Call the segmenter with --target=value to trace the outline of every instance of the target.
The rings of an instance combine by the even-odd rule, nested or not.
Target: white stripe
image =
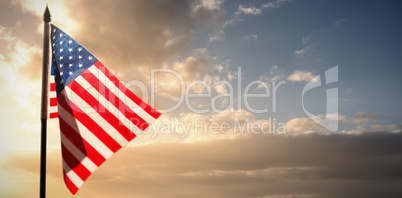
[[[61,133],[61,139],[62,143],[75,158],[80,161],[82,165],[92,173],[96,170],[98,166],[94,163],[75,146],[69,139],[65,137],[63,133]]]
[[[78,189],[83,185],[84,181],[72,170],[71,169],[65,162],[63,159],[63,169],[66,173],[66,175]]]
[[[50,106],[50,99],[53,98],[57,98],[57,92],[55,91],[50,91],[49,89],[48,96],[49,98],[48,115],[52,114],[50,113],[55,113],[59,112],[57,110],[57,106]],[[49,86],[50,88],[50,84],[55,82],[55,80],[54,75],[50,75],[49,78]]]
[[[101,141],[79,121],[74,118],[70,113],[65,110],[62,106],[58,105],[59,113],[59,117],[61,118],[65,121],[82,136],[83,140],[84,139],[98,152],[106,159],[108,159],[114,153]],[[64,94],[64,90],[63,89],[63,93],[60,94]]]
[[[50,75],[49,78],[49,83],[54,83],[55,81],[55,79],[54,75]]]
[[[107,86],[110,91],[114,94],[128,106],[129,101],[130,105],[129,108],[138,115],[145,121],[150,124],[156,120],[155,118],[150,115],[133,101],[125,94],[119,89],[116,87],[114,83],[109,80],[103,72],[99,70],[96,66],[90,66],[89,71],[95,76],[106,86]],[[131,106],[133,106],[133,108],[130,107]]]
[[[48,112],[49,110],[49,114],[52,113],[57,113],[58,111],[57,110],[57,106],[50,106]]]
[[[134,132],[138,132],[138,127],[133,124],[131,124],[131,122],[121,111],[117,111],[117,110],[114,105],[108,100],[94,88],[92,86],[86,79],[81,76],[79,76],[74,80],[78,83],[91,94],[94,98],[98,99],[99,103],[103,105],[109,112],[117,117],[121,123],[122,123],[129,129]],[[89,114],[92,111],[96,111],[90,108],[91,109],[86,108],[82,108],[86,110],[83,111],[88,111]],[[85,104],[86,106],[90,106],[86,103]],[[133,128],[134,126],[136,130],[131,129]],[[103,101],[103,103],[101,102],[99,101]]]
[[[68,87],[65,87],[66,91],[71,91],[71,97],[74,98],[74,102],[81,104],[85,105],[82,109],[81,107],[79,108],[85,113],[101,127],[107,133],[117,142],[123,147],[124,146],[129,143],[128,142],[123,135],[119,132],[106,120],[97,112],[84,100],[67,86]],[[74,80],[84,88],[90,86],[91,86],[82,76],[79,76]],[[86,90],[93,95],[95,99],[98,99],[94,96],[99,95],[101,95],[95,90],[97,89],[93,89],[89,90]],[[97,94],[90,92],[94,92],[94,90]]]
[[[55,91],[49,91],[48,94],[49,94],[49,98],[57,98],[57,92]]]

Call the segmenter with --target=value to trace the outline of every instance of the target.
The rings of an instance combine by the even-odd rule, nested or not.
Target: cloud
[[[191,56],[186,58],[187,59],[182,62],[176,62],[171,66],[173,70],[178,71],[185,81],[190,81],[194,80],[199,79],[200,75],[205,73],[211,69],[214,66],[213,63],[216,59],[215,57],[204,56],[200,57],[195,57]]]
[[[313,45],[310,45],[305,47],[302,49],[296,50],[295,49],[294,54],[299,56],[306,53]],[[302,41],[303,41],[304,44],[308,42],[310,39],[310,37],[303,37]]]
[[[285,70],[276,65],[274,65],[270,67],[269,74],[265,74],[265,73],[261,76],[258,77],[258,80],[264,82],[269,86],[271,86],[272,83],[283,79],[284,77],[284,75],[282,74]],[[257,89],[260,89],[265,87],[264,85],[260,84],[258,84]]]
[[[35,83],[40,83],[41,77],[41,71],[40,69],[42,64],[41,55],[41,49],[36,45],[30,45],[12,34],[12,28],[6,28],[0,25],[0,43],[5,44],[1,46],[6,48],[5,52],[0,54],[0,67],[2,71],[0,74],[0,79],[1,79],[7,82],[3,84],[5,91],[8,91],[7,96],[18,102],[19,106],[29,111],[34,114],[37,110],[35,102],[39,102],[39,96],[40,88]]]
[[[221,41],[225,40],[225,39],[224,35],[216,34],[211,35],[209,37],[209,41],[212,41],[210,42],[215,41]]]
[[[207,53],[207,49],[205,48],[198,48],[194,50],[193,49],[193,53],[196,55],[198,54],[201,55],[205,55]]]
[[[49,5],[52,16],[52,22],[65,31],[88,49],[95,55],[110,69],[117,72],[119,79],[129,83],[134,79],[147,83],[150,79],[150,70],[154,68],[167,68],[179,71],[185,81],[202,80],[212,71],[217,74],[210,74],[211,81],[227,79],[232,76],[225,65],[215,63],[216,57],[209,56],[205,48],[198,48],[192,55],[187,55],[188,43],[193,37],[195,27],[200,28],[206,27],[209,31],[217,26],[221,26],[223,13],[223,1],[198,1],[193,3],[185,0],[172,2],[126,1],[117,2],[101,1],[88,1],[84,2],[72,0],[67,2],[57,1],[49,1]],[[1,18],[0,35],[0,67],[2,71],[0,75],[2,109],[1,118],[12,121],[2,123],[3,129],[0,152],[10,149],[32,147],[36,147],[40,137],[33,132],[37,129],[40,99],[40,86],[42,57],[42,17],[46,2],[41,0],[35,1],[17,0],[1,2],[0,8],[6,17]],[[158,92],[172,98],[180,91],[171,76],[165,75],[161,79],[166,79],[156,88],[164,91]],[[52,130],[58,131],[57,122],[53,121],[55,126]],[[59,145],[53,141],[50,146]]]
[[[293,82],[298,82],[303,81],[307,82],[311,80],[315,77],[316,77],[313,73],[309,72],[296,70],[293,74],[290,75],[287,79]]]
[[[49,2],[50,9],[52,16],[52,23],[59,27],[79,42],[95,55],[109,69],[117,71],[117,76],[122,80],[131,82],[133,79],[148,83],[151,69],[164,67],[179,71],[186,82],[193,80],[202,80],[202,74],[212,67],[210,62],[215,58],[207,56],[204,48],[201,54],[188,55],[183,57],[183,64],[171,60],[186,53],[189,48],[188,44],[192,40],[195,28],[205,27],[210,31],[219,31],[223,23],[224,11],[222,7],[224,0],[200,0],[192,2],[184,0],[178,0],[173,3],[169,1],[154,2],[148,1],[124,1],[116,2],[91,0],[83,2],[75,0],[67,2]],[[41,20],[46,1],[31,1],[21,0],[14,3],[19,9],[36,16],[31,18],[39,19],[37,25],[42,28]],[[171,77],[157,87],[175,91],[169,93],[165,92],[157,92],[163,95],[173,95],[177,93],[177,83]],[[35,58],[39,62],[42,55],[38,54]],[[41,76],[32,72],[33,76],[37,77]],[[36,69],[35,72],[41,71]]]
[[[0,100],[0,115],[2,130],[0,141],[0,154],[15,149],[19,149],[34,148],[38,145],[39,137],[36,132],[39,115],[40,97],[40,93],[41,89],[40,85],[42,62],[42,52],[41,47],[36,43],[36,37],[40,35],[36,33],[36,23],[35,16],[17,9],[16,5],[8,5],[9,2],[1,2],[1,9],[9,10],[13,10],[14,16],[7,17],[7,22],[2,21],[0,25],[0,82],[1,88],[0,95],[2,96]]]
[[[116,2],[91,0],[86,2],[76,1],[71,1],[62,3],[58,2],[51,2],[50,7],[53,17],[53,23],[57,26],[64,30],[75,39],[82,44],[107,66],[112,69],[118,69],[123,73],[130,73],[139,75],[139,73],[131,71],[141,68],[146,72],[153,68],[159,68],[168,61],[184,52],[188,48],[188,44],[192,38],[195,27],[220,27],[223,19],[221,8],[223,1],[219,0],[215,1],[206,1],[208,0],[197,1],[192,4],[184,0],[178,0],[173,3],[168,1],[155,2],[147,1],[122,1]],[[39,17],[42,17],[45,1],[42,5],[40,1],[21,1],[20,6],[24,9],[34,13]],[[58,12],[60,6],[63,8],[63,12]],[[64,18],[68,19],[72,22],[66,23]]]
[[[214,141],[189,143],[163,143],[124,148],[105,163],[90,177],[75,197],[139,197],[257,197],[326,197],[333,198],[342,197],[346,198],[367,197],[400,197],[402,193],[400,188],[402,176],[399,170],[402,164],[402,133],[379,132],[356,135],[336,134],[326,135],[312,134],[300,136],[254,135],[233,139],[222,139]],[[0,167],[1,171],[6,173],[8,184],[14,183],[27,186],[26,190],[0,190],[0,197],[28,197],[23,193],[36,191],[38,168],[31,165],[38,164],[39,156],[38,152],[29,154],[21,154],[10,153],[1,157],[6,160]],[[48,197],[73,197],[67,190],[62,180],[62,173],[60,155],[59,151],[55,150],[48,153],[48,166],[49,174]],[[17,185],[13,187],[17,189],[21,187]]]
[[[351,117],[348,117],[344,115],[337,114],[317,115],[319,117],[326,120],[326,121],[331,120],[338,120],[338,124],[347,126],[348,125],[358,125],[354,129],[348,132],[344,131],[346,133],[358,133],[369,132],[364,126],[369,123],[378,122],[374,118],[374,116],[360,112],[355,115]],[[305,117],[299,118],[294,118],[290,120],[286,123],[286,128],[287,132],[294,133],[299,133],[322,132],[329,132],[322,127],[312,119]],[[382,129],[383,125],[374,125],[371,127],[380,130],[391,130],[392,132],[392,127],[396,127],[399,125],[389,125],[389,127],[385,126]]]
[[[389,125],[385,125],[375,124],[377,125],[373,125],[370,127],[376,130],[389,130],[395,132],[400,132],[402,128],[402,125],[395,124]]]
[[[224,84],[218,84],[214,86],[215,90],[218,94],[227,93],[228,93],[228,87]]]
[[[167,115],[163,114],[150,128],[138,136],[142,145],[143,144],[168,142],[180,142],[193,143],[203,141],[213,141],[221,139],[235,139],[246,135],[269,134],[281,134],[285,135],[285,124],[276,120],[271,118],[267,119],[260,119],[250,112],[245,110],[238,111],[227,107],[226,101],[215,105],[220,109],[227,109],[219,113],[215,113],[212,107],[208,105],[196,106],[201,103],[197,103],[192,105],[195,109],[202,109],[209,108],[209,112],[202,113],[194,112],[182,112],[176,116]]]
[[[253,6],[248,7],[244,5],[239,4],[238,8],[231,18],[230,18],[222,23],[221,26],[218,31],[210,35],[210,41],[221,41],[225,40],[225,29],[230,26],[235,25],[245,20],[242,17],[242,15],[261,15],[264,9],[273,8],[279,8],[282,4],[284,2],[291,1],[289,0],[276,0],[276,1],[263,4],[260,8]]]
[[[238,9],[236,13],[236,15],[244,14],[249,15],[260,15],[262,14],[262,10],[270,8],[279,8],[282,4],[283,2],[287,2],[292,0],[275,0],[277,1],[270,2],[263,4],[260,8],[254,7],[256,6],[246,7],[242,5],[239,5]]]
[[[188,88],[190,84],[196,81],[202,81],[206,84],[197,83],[191,85],[191,93],[206,93],[206,86],[212,90],[215,89],[219,93],[227,93],[227,86],[223,84],[219,85],[215,85],[214,82],[223,81],[227,82],[232,81],[235,77],[232,71],[228,70],[228,62],[224,61],[222,64],[218,64],[218,59],[215,57],[208,56],[206,49],[196,49],[193,54],[193,56],[189,56],[184,60],[180,60],[164,65],[163,68],[178,73],[174,74],[168,71],[163,71],[155,73],[155,83],[157,84],[156,91],[158,95],[167,97],[173,100],[178,100],[180,97],[182,92],[181,88]]]
[[[276,8],[280,7],[281,3],[289,1],[292,1],[290,0],[277,0],[275,1],[266,3],[261,6],[264,8]]]
[[[348,131],[344,130],[340,132],[343,134],[350,134],[359,135],[370,132],[373,132],[368,130],[363,126],[359,125],[357,126],[351,130]]]
[[[321,126],[311,119],[309,118],[293,118],[286,123],[286,129],[288,133],[294,133],[292,132],[301,133],[310,132],[317,129],[323,129]]]
[[[239,5],[238,10],[239,11],[235,14],[240,14],[242,13],[247,15],[251,14],[249,15],[260,15],[262,14],[262,10],[260,8],[252,7],[244,7],[243,5]]]
[[[349,124],[362,124],[366,123],[373,122],[375,121],[373,116],[368,114],[363,113],[359,112],[361,113],[358,113],[352,117],[347,119],[341,120],[344,122],[342,123]]]
[[[180,88],[185,86],[194,81],[202,80],[205,74],[213,70],[219,69],[213,64],[216,59],[217,58],[206,56],[197,57],[193,56],[188,56],[185,60],[181,61],[177,61],[169,65],[165,65],[164,67],[173,71],[177,72],[177,75],[169,72],[157,72],[155,76],[155,83],[158,83],[157,91],[159,95],[168,97],[172,99],[177,100],[182,92]]]
[[[305,51],[305,49],[299,49],[301,50],[297,50],[294,52],[296,55],[300,55],[304,53]]]
[[[224,0],[196,0],[193,7],[193,10],[196,11],[203,8],[210,10],[220,10],[222,5],[224,2]]]

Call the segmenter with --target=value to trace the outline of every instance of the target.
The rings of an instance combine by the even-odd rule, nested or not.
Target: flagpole
[[[43,58],[42,82],[41,105],[41,140],[40,163],[40,198],[46,198],[46,161],[47,139],[47,129],[48,99],[49,81],[48,83],[49,75],[49,69],[51,64],[50,43],[50,28],[51,16],[47,5],[46,7],[43,20],[44,20]]]

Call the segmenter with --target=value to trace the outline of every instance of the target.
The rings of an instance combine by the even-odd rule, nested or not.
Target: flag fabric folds
[[[53,65],[55,92],[58,100],[51,104],[57,104],[59,123],[61,135],[61,142],[63,165],[63,173],[65,184],[74,195],[85,181],[103,162],[136,137],[136,132],[144,130],[159,117],[160,113],[155,110],[138,97],[126,87],[94,56],[82,46],[56,26],[51,25],[51,38],[53,58]]]

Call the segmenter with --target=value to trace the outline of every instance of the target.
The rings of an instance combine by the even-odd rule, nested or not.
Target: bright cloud
[[[287,78],[289,80],[293,82],[298,82],[303,81],[307,82],[311,80],[316,77],[313,73],[304,71],[300,71],[298,70],[296,71]]]
[[[237,14],[243,13],[248,15],[249,14],[254,15],[258,15],[262,14],[262,10],[260,8],[252,7],[246,7],[242,5],[239,5]]]
[[[303,132],[301,133],[312,131],[321,128],[320,125],[319,125],[311,119],[309,118],[296,118],[289,120],[286,124],[286,128],[288,133],[291,132]]]
[[[210,10],[219,10],[224,2],[224,0],[198,0],[194,2],[196,3],[195,4],[193,8],[195,12],[196,11],[199,9],[204,8]]]
[[[300,55],[304,53],[305,51],[305,49],[299,49],[301,50],[297,50],[294,52],[296,55]]]

